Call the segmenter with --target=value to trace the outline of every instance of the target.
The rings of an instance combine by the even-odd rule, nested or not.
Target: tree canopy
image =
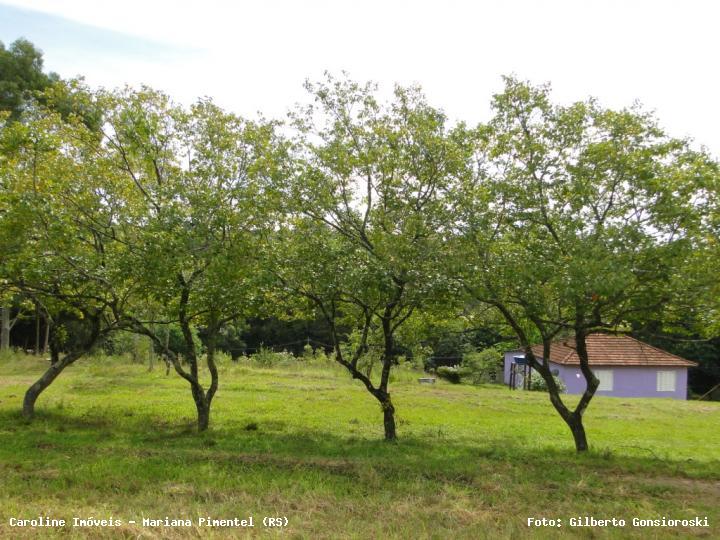
[[[29,103],[38,97],[42,91],[49,87],[52,83],[59,80],[59,76],[55,73],[44,73],[43,68],[43,53],[29,41],[21,38],[15,41],[7,47],[0,41],[0,111],[6,111],[10,113],[9,119],[13,121],[18,119]]]

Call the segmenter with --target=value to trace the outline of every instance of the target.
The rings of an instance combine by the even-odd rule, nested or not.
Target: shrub
[[[462,367],[465,371],[473,384],[478,384],[496,381],[501,357],[500,353],[493,347],[480,351],[471,351],[463,354]]]
[[[292,354],[286,351],[276,352],[262,346],[261,346],[259,351],[252,355],[252,360],[260,366],[265,367],[272,367],[277,365],[294,363],[296,359]]]
[[[445,366],[441,366],[437,368],[437,375],[441,378],[446,380],[454,384],[460,383],[462,378],[463,373],[457,367]]]
[[[530,391],[548,391],[547,383],[541,375],[534,371],[533,370],[530,382]],[[553,378],[561,394],[566,391],[566,387],[563,381],[557,376],[553,375]]]
[[[218,366],[229,365],[232,360],[232,356],[226,352],[218,349],[215,353],[215,361]]]
[[[301,360],[306,361],[310,361],[314,360],[315,351],[312,346],[308,343],[307,342],[303,348],[303,352],[300,358]]]

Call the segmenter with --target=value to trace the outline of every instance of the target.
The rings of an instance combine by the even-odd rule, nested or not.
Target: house
[[[697,364],[627,336],[594,333],[587,336],[586,342],[590,367],[600,382],[596,394],[621,397],[664,397],[687,400],[687,369]],[[551,343],[549,363],[552,373],[562,379],[569,394],[582,394],[586,387],[586,382],[581,372],[579,358],[575,349],[574,337]],[[523,379],[541,376],[526,367],[523,350],[507,351],[504,356],[504,382],[516,388],[523,388]],[[543,345],[535,345],[532,349],[537,359],[542,362]]]

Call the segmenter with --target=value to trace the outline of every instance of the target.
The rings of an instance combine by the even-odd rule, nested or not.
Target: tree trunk
[[[179,322],[187,350],[187,357],[190,368],[190,372],[186,379],[190,383],[192,395],[195,402],[198,415],[198,431],[202,432],[208,429],[210,416],[210,404],[214,391],[212,385],[207,395],[199,381],[198,360],[198,356],[189,321],[186,315],[186,310],[189,294],[189,290],[186,285],[182,290],[181,294],[179,316]],[[211,358],[209,364],[210,369],[213,374],[213,383],[216,384],[216,380],[217,372],[213,373],[213,369],[214,365]]]
[[[383,408],[384,421],[385,441],[395,441],[397,438],[395,421],[394,416],[395,410],[388,394],[385,400],[382,404]]]
[[[206,395],[206,399],[208,410],[210,407],[219,385],[219,374],[215,360],[215,353],[217,337],[218,332],[217,327],[215,325],[208,327],[207,340],[206,362],[211,376],[211,383]]]
[[[10,342],[10,308],[6,307],[0,307],[0,350],[5,351],[9,350]]]
[[[60,374],[64,369],[78,359],[83,354],[75,352],[68,354],[59,361],[52,364],[34,384],[29,387],[25,394],[23,402],[23,409],[22,413],[25,418],[29,420],[34,417],[35,409],[35,403],[40,395]]]
[[[59,347],[55,340],[51,340],[50,343],[50,349],[51,359],[50,357],[51,364],[56,364],[59,362],[59,358],[60,354]]]
[[[584,452],[588,450],[588,444],[586,435],[581,416],[574,414],[566,421],[572,432],[577,452]]]
[[[207,430],[209,426],[210,414],[210,408],[205,399],[195,399],[198,417],[198,431],[202,432]]]
[[[394,416],[395,410],[387,390],[389,381],[390,372],[394,358],[394,347],[393,332],[389,316],[390,310],[388,307],[385,312],[385,316],[382,320],[382,325],[384,337],[384,347],[382,363],[382,370],[378,398],[380,399],[384,417],[385,441],[393,441],[397,439],[395,421]]]

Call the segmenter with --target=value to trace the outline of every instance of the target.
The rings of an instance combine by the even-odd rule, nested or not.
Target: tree
[[[463,125],[449,130],[444,113],[430,106],[418,88],[396,88],[393,102],[381,105],[374,96],[375,87],[329,77],[324,83],[306,85],[315,102],[295,115],[297,172],[290,187],[284,191],[289,202],[288,242],[282,248],[286,261],[275,266],[288,271],[280,277],[287,290],[308,299],[327,322],[333,336],[336,360],[360,381],[382,407],[386,440],[396,439],[395,409],[389,390],[390,372],[398,357],[397,331],[417,309],[441,295],[447,284],[439,270],[443,262],[447,229],[447,195],[450,184],[465,172],[472,148]],[[373,329],[380,333],[380,375],[374,380],[358,368],[359,359],[368,352]],[[337,328],[341,322],[357,330],[356,345],[346,354]]]
[[[3,276],[27,293],[44,296],[96,323],[89,339],[67,355],[39,387],[31,388],[32,400],[64,369],[112,331],[123,329],[147,335],[172,361],[176,372],[188,382],[197,408],[199,430],[208,429],[211,402],[219,385],[214,356],[216,340],[224,325],[258,306],[262,299],[262,269],[255,263],[263,242],[263,231],[272,218],[270,193],[266,189],[269,176],[276,174],[274,153],[278,147],[272,123],[249,122],[225,113],[208,101],[200,101],[188,111],[173,105],[165,95],[146,89],[135,91],[85,93],[92,110],[103,110],[103,126],[95,131],[75,115],[64,119],[51,108],[37,109],[26,121],[13,124],[4,131],[7,160],[3,161],[3,230],[9,259],[4,259]],[[160,325],[172,323],[179,325],[185,344],[186,368],[164,338]],[[201,342],[195,338],[194,326],[204,327],[206,364],[212,381],[206,390],[200,380]]]
[[[692,256],[700,217],[697,205],[698,183],[706,156],[690,151],[685,142],[669,138],[657,126],[652,116],[637,109],[609,111],[591,100],[564,107],[550,103],[549,89],[507,78],[505,91],[493,98],[494,118],[481,129],[477,175],[459,190],[458,207],[462,209],[459,228],[462,233],[457,272],[470,299],[493,307],[514,331],[529,362],[547,383],[551,402],[571,430],[578,452],[589,448],[582,418],[599,384],[589,365],[585,339],[593,331],[623,329],[637,313],[657,312],[690,291],[680,291],[678,278]],[[587,387],[574,409],[563,401],[548,364],[551,344],[556,337],[569,335],[573,339]],[[544,346],[542,362],[534,355],[532,347],[538,341]]]
[[[31,43],[24,39],[18,39],[7,48],[0,41],[0,113],[7,112],[0,120],[2,124],[16,121],[27,106],[34,98],[36,94],[44,90],[57,78],[56,74],[45,74],[42,70],[43,64],[42,53]],[[12,323],[10,316],[10,306],[0,308],[0,350],[7,350],[9,346]]]
[[[54,73],[47,74],[43,72],[43,61],[42,52],[29,41],[21,38],[15,41],[6,49],[4,44],[0,41],[0,111],[6,111],[10,113],[8,120],[12,122],[17,120],[30,103],[34,101],[40,93],[60,78]]]
[[[79,118],[88,127],[97,131],[102,121],[102,113],[87,97],[86,88],[78,81],[62,82],[57,73],[44,73],[42,52],[29,41],[21,38],[13,42],[7,50],[0,41],[0,130],[24,118],[30,118],[35,110],[49,108],[58,113],[66,120],[72,117]],[[10,306],[0,308],[0,350],[6,350],[10,343],[10,332],[14,323],[10,316]],[[36,351],[40,349],[39,329],[41,316],[45,322],[45,342],[49,339],[51,318],[47,312],[40,309],[36,301],[36,327],[37,333],[35,347]]]
[[[201,100],[187,110],[171,104],[165,95],[146,89],[105,96],[108,111],[98,150],[106,154],[120,176],[124,192],[119,193],[124,210],[120,218],[128,232],[122,237],[113,240],[125,245],[118,263],[137,288],[125,309],[126,316],[132,320],[132,330],[148,336],[170,358],[177,373],[189,383],[198,416],[198,430],[203,431],[209,427],[211,405],[220,383],[214,356],[223,327],[239,318],[253,314],[262,303],[265,271],[257,262],[264,243],[266,229],[273,226],[273,198],[266,187],[278,172],[275,155],[283,150],[272,123],[247,121],[223,111],[208,100]],[[157,322],[178,324],[183,338],[185,367],[158,327]],[[211,382],[206,389],[200,378],[200,362],[203,351]],[[162,319],[155,321],[143,301],[161,307]],[[195,337],[194,327],[202,327],[205,347]]]
[[[51,350],[51,364],[43,375],[26,392],[22,413],[28,418],[33,417],[36,399],[66,368],[91,350],[122,325],[119,315],[124,281],[113,274],[114,244],[106,242],[105,229],[112,225],[116,209],[108,205],[104,197],[109,185],[102,171],[107,164],[102,159],[87,161],[83,146],[78,144],[78,136],[87,131],[85,125],[64,122],[58,114],[47,109],[43,114],[38,109],[31,118],[7,126],[0,131],[0,186],[0,249],[3,254],[0,264],[0,273],[6,286],[29,299],[56,321],[47,337]],[[83,321],[74,325],[75,335],[69,340],[61,320]]]

